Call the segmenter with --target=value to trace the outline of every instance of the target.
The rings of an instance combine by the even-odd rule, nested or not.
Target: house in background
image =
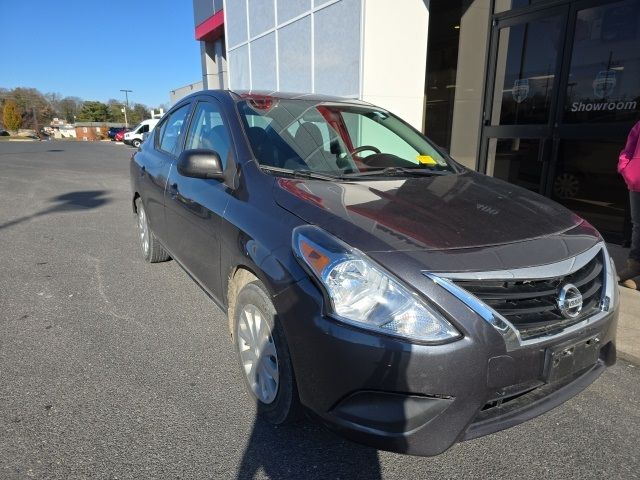
[[[78,140],[87,141],[97,141],[108,138],[107,135],[109,128],[114,127],[124,127],[125,125],[121,123],[107,122],[75,122],[75,135]]]

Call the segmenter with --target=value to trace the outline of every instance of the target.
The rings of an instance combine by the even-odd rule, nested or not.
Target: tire
[[[142,142],[138,139],[134,139],[133,141],[132,139],[132,146],[136,148],[139,148]]]
[[[558,199],[571,199],[578,196],[580,189],[580,178],[574,174],[565,172],[557,176],[554,181],[554,193]]]
[[[166,261],[171,258],[159,242],[153,233],[148,223],[148,218],[140,197],[135,200],[137,217],[138,235],[143,258],[150,263],[156,263]]]
[[[300,418],[302,409],[300,404],[288,346],[274,306],[262,282],[254,281],[244,286],[237,295],[234,311],[233,336],[241,373],[249,393],[256,403],[258,415],[275,425],[291,423]]]

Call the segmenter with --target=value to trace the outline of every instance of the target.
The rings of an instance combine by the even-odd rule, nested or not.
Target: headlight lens
[[[459,332],[441,315],[387,273],[362,253],[350,247],[318,227],[312,226],[302,226],[295,229],[293,235],[293,250],[298,259],[308,268],[324,287],[330,300],[333,313],[337,319],[365,328],[372,329],[387,334],[425,342],[441,342],[460,337]]]

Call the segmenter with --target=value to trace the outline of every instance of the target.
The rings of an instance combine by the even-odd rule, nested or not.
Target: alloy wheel
[[[146,215],[144,208],[140,202],[138,209],[138,226],[141,245],[144,254],[148,255],[150,247],[149,236],[149,230],[147,222]]]
[[[240,314],[238,325],[237,339],[242,367],[251,390],[261,403],[269,404],[274,401],[278,392],[279,380],[278,358],[276,348],[271,330],[265,317],[255,305],[245,305]]]

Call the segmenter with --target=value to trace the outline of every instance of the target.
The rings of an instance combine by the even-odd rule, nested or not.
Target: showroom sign
[[[631,110],[635,110],[637,106],[637,101],[612,101],[610,102],[573,102],[571,108],[571,112],[612,111]]]

